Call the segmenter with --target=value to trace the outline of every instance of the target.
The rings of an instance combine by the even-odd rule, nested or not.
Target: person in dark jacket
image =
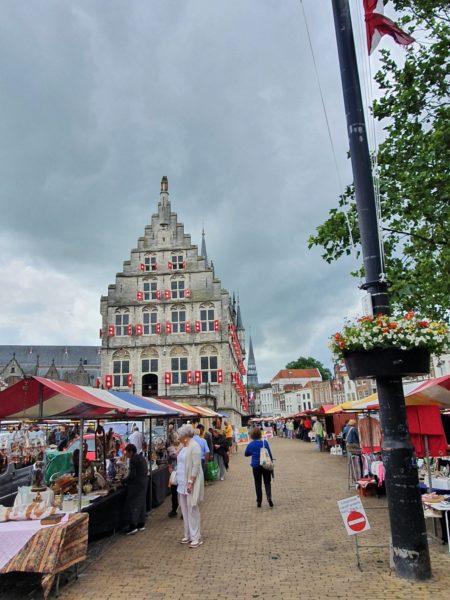
[[[262,481],[263,479],[268,503],[271,508],[274,506],[272,499],[271,484],[272,471],[263,468],[260,464],[260,452],[263,446],[267,449],[271,459],[273,459],[270,447],[267,440],[262,440],[262,433],[260,429],[255,426],[250,435],[252,440],[247,446],[245,450],[245,456],[251,456],[251,461],[250,465],[252,468],[256,492],[257,508],[261,507],[262,501]]]
[[[224,435],[217,429],[212,429],[212,437],[214,453],[214,461],[218,464],[219,468],[220,480],[223,481],[225,476],[225,470],[228,470],[229,458],[228,451],[229,449],[227,441]]]
[[[146,496],[148,481],[148,468],[147,463],[143,455],[137,453],[136,445],[128,444],[125,448],[126,455],[129,460],[129,471],[127,476],[123,481],[127,488],[126,505],[127,515],[129,519],[129,527],[126,535],[132,535],[139,531],[145,530],[146,508]]]

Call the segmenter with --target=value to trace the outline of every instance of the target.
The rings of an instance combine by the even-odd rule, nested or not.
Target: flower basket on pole
[[[350,379],[366,378],[387,377],[393,376],[398,377],[408,377],[427,374],[430,370],[430,352],[425,348],[418,347],[410,350],[403,350],[396,348],[387,348],[383,349],[377,348],[372,350],[351,352],[344,357],[346,368]]]

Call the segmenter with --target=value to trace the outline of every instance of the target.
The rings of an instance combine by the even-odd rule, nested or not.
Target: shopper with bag
[[[252,440],[247,446],[245,450],[245,456],[251,456],[251,461],[250,465],[252,468],[256,494],[257,508],[261,507],[262,501],[262,482],[263,480],[268,503],[271,508],[274,506],[272,499],[271,486],[271,479],[273,475],[273,458],[270,447],[266,439],[262,439],[262,431],[258,428],[254,428],[250,435]]]

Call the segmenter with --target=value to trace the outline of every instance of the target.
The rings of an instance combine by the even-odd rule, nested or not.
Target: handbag
[[[207,463],[206,468],[206,479],[209,481],[217,481],[219,478],[219,468],[218,464],[214,461],[211,461]]]
[[[172,470],[171,474],[170,472],[169,484],[170,486],[174,486],[177,485],[177,474],[176,470]]]
[[[262,447],[260,450],[260,466],[267,470],[273,470],[273,462],[267,449],[264,444],[265,440],[262,440]]]

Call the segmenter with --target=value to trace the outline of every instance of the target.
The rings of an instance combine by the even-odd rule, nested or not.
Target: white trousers
[[[184,527],[184,537],[189,539],[193,542],[199,542],[201,537],[200,530],[200,513],[198,505],[192,507],[191,500],[191,495],[179,494],[179,503],[182,512]]]

